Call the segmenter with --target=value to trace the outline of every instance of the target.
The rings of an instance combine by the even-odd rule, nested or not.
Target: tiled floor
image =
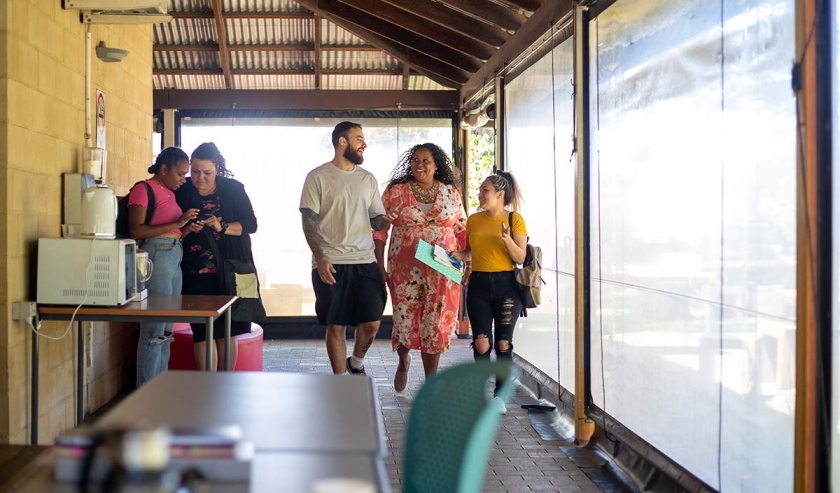
[[[511,402],[496,441],[483,491],[488,493],[541,491],[568,492],[597,492],[601,491],[558,447],[570,445],[563,441],[543,441],[532,427],[526,411]],[[381,404],[390,455],[386,460],[390,482],[395,493],[402,491],[401,482],[401,462],[406,424],[413,395],[423,383],[423,372],[419,354],[413,354],[409,384],[405,392],[398,394],[393,389],[392,380],[397,364],[397,355],[391,351],[390,342],[377,340],[369,351],[365,361],[366,373],[376,381]],[[264,343],[264,371],[330,373],[330,367],[323,340],[271,340]],[[441,368],[473,360],[469,341],[453,339],[451,348],[441,359]],[[348,341],[348,349],[353,344]]]

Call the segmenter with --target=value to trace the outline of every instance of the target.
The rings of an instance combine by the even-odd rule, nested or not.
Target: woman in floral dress
[[[415,250],[420,239],[451,252],[464,249],[466,216],[461,196],[456,187],[456,178],[452,162],[442,149],[435,144],[427,143],[415,146],[404,154],[393,172],[382,198],[386,211],[399,213],[390,228],[373,233],[377,262],[390,291],[393,308],[392,348],[398,352],[400,361],[394,378],[394,389],[400,393],[406,387],[411,359],[409,350],[420,350],[427,379],[436,372],[441,354],[448,349],[451,334],[456,326],[461,293],[461,284],[452,281],[415,259]],[[383,258],[389,229],[391,231],[387,267]]]

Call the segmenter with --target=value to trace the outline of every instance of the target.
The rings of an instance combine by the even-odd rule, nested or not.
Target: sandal
[[[406,371],[400,371],[399,363],[394,377],[394,388],[396,392],[402,392],[406,388],[408,381],[409,372],[411,361],[411,355],[407,353],[407,366]]]

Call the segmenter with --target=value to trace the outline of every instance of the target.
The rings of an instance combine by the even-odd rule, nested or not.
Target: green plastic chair
[[[506,402],[512,390],[514,369],[510,364],[494,362],[482,362],[461,365],[444,370],[428,380],[419,391],[413,402],[408,425],[404,458],[404,493],[476,493],[480,492],[502,415],[490,392],[493,377],[503,383],[496,395]]]

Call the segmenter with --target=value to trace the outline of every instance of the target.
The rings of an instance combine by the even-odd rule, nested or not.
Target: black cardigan
[[[257,220],[251,203],[242,183],[237,180],[216,176],[217,193],[219,197],[222,220],[228,223],[239,222],[242,226],[242,236],[222,235],[219,244],[220,253],[227,258],[239,260],[249,260],[253,262],[250,235],[257,231]],[[183,211],[192,208],[200,208],[201,198],[190,179],[176,191],[176,201]]]

